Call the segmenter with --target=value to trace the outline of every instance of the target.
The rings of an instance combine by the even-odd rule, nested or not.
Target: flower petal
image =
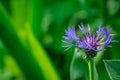
[[[68,30],[65,30],[66,36],[63,36],[63,38],[67,40],[71,40],[75,41],[77,38],[75,31],[75,29],[73,28],[68,28]]]
[[[88,32],[90,36],[91,34],[90,25],[88,23]]]
[[[84,35],[86,35],[84,27],[82,23],[81,22],[79,26],[78,24],[78,26]]]

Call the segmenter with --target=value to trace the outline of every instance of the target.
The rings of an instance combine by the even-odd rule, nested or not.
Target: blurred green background
[[[62,46],[64,45],[61,40],[62,40],[62,36],[66,33],[64,31],[69,27],[67,26],[72,26],[76,28],[77,30],[77,26],[81,21],[82,23],[83,21],[84,25],[90,24],[91,28],[93,28],[97,29],[99,24],[103,24],[102,25],[113,29],[113,33],[117,35],[113,38],[119,41],[120,39],[120,35],[119,37],[120,31],[120,0],[0,0],[0,80],[70,80],[70,65],[74,51],[74,47],[69,50],[65,52],[63,51],[65,50]],[[116,59],[120,59],[120,55],[119,51],[120,45],[119,43],[112,43],[113,47],[111,48],[107,48],[107,50],[98,54],[98,55],[95,60],[98,73],[100,79],[98,80],[110,80],[105,68],[103,61],[104,60]]]

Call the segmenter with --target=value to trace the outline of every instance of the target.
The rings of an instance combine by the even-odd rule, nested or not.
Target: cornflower
[[[112,30],[111,28],[108,32],[108,29],[104,28],[103,29],[101,25],[100,25],[98,30],[94,32],[90,29],[90,25],[88,23],[88,29],[89,30],[85,31],[84,26],[82,23],[79,25],[78,26],[80,30],[83,35],[84,36],[80,36],[76,35],[75,28],[71,27],[70,27],[66,30],[65,31],[65,36],[63,36],[64,41],[63,39],[63,41],[66,45],[67,43],[66,50],[67,50],[74,46],[78,48],[86,49],[85,50],[86,55],[87,53],[87,57],[92,58],[96,56],[97,52],[99,52],[104,50],[106,50],[102,48],[103,46],[108,47],[113,47],[110,45],[108,45],[112,42],[118,42],[115,40],[113,40],[113,35],[115,34],[111,34]]]

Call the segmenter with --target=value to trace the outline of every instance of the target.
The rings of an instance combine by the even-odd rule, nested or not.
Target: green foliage
[[[119,68],[120,64],[120,60],[104,60],[105,66],[107,71],[109,75],[111,80],[119,80],[120,78],[120,66]]]
[[[88,73],[86,63],[80,58],[78,58],[80,55],[72,54],[74,53],[74,48],[71,49],[65,52],[64,51],[62,40],[62,36],[64,35],[64,30],[69,26],[73,26],[77,30],[78,30],[77,25],[79,22],[83,22],[86,26],[88,23],[91,25],[92,29],[97,29],[99,24],[101,23],[102,24],[108,28],[112,28],[114,34],[117,34],[114,39],[119,41],[120,39],[119,35],[120,33],[119,28],[120,30],[120,17],[119,12],[120,14],[120,8],[119,4],[120,0],[85,0],[65,0],[67,1],[61,0],[0,0],[0,79],[4,79],[13,80],[17,79],[38,80],[69,80],[70,78],[70,64],[71,66],[71,78],[74,79],[78,79],[83,78],[84,75],[87,79]],[[102,60],[105,59],[120,59],[119,48],[120,47],[119,43],[112,43],[113,47],[111,48],[107,48],[106,51],[97,54],[97,56],[95,59],[97,71],[99,76],[99,80],[110,80]],[[72,57],[73,55],[74,55],[73,60]],[[80,53],[82,53],[81,50]],[[81,74],[78,73],[81,72]]]
[[[44,50],[41,46],[39,42],[36,39],[31,32],[29,24],[29,22],[27,23],[28,22],[24,20],[15,20],[18,19],[20,18],[16,15],[20,15],[19,14],[23,17],[21,18],[25,18],[24,16],[17,12],[17,9],[14,10],[14,11],[16,10],[15,15],[14,13],[15,22],[11,19],[2,5],[1,3],[0,8],[0,15],[2,19],[1,20],[1,25],[0,30],[1,34],[0,35],[3,42],[7,49],[9,49],[9,50],[11,54],[17,62],[17,63],[22,70],[23,74],[25,75],[28,80],[34,80],[46,79],[46,80],[50,79],[55,80],[59,80],[59,77],[55,71],[55,70],[52,65],[51,61]],[[24,30],[25,32],[29,31],[27,32],[29,33],[22,33],[23,35],[22,35],[16,32],[18,31],[18,32],[22,30],[21,26],[25,27],[24,28]],[[14,3],[16,4],[17,2],[17,4],[20,3],[16,1],[16,3],[14,1],[13,5],[14,7],[18,7],[18,5],[14,5]],[[26,43],[26,39],[27,41],[29,43]],[[48,68],[44,67],[46,66],[50,68]],[[32,19],[33,21],[35,20],[33,19]],[[33,24],[35,24],[34,21]],[[41,57],[40,59],[38,58]],[[7,22],[7,26],[6,24]],[[25,28],[26,26],[26,30]],[[25,36],[23,36],[24,34]],[[34,73],[34,77],[33,75]],[[22,4],[21,5],[22,7]],[[17,26],[18,25],[20,26]],[[41,75],[43,76],[40,76]]]
[[[85,62],[85,61],[82,56],[83,56],[84,52],[78,49],[76,49],[74,54],[73,57],[71,64],[70,72],[71,80],[89,80],[88,77],[89,79],[88,68],[87,62]]]

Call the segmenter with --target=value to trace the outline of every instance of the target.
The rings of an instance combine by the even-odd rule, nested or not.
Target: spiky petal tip
[[[111,33],[112,31],[112,30],[111,28],[108,32],[108,29],[104,28],[103,29],[101,25],[100,25],[98,30],[95,32],[94,31],[94,35],[90,28],[90,26],[88,23],[88,29],[89,30],[85,31],[84,26],[85,25],[82,24],[78,25],[78,26],[80,30],[83,35],[84,36],[79,37],[77,36],[74,28],[69,27],[68,30],[65,30],[65,36],[63,36],[64,40],[62,41],[68,45],[67,48],[67,50],[72,47],[74,46],[76,47],[85,49],[85,52],[88,53],[92,51],[92,52],[94,51],[96,53],[101,51],[105,49],[102,49],[102,46],[111,47],[111,45],[109,45],[112,41],[116,41],[112,39],[114,38],[113,37]],[[96,55],[91,56],[93,57]]]

